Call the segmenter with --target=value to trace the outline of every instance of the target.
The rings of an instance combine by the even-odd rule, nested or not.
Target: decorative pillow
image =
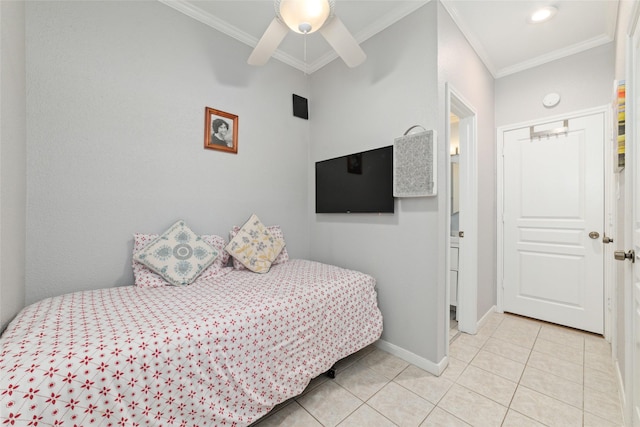
[[[135,260],[135,257],[132,262],[135,285],[142,288],[157,287],[165,286],[169,283],[163,279],[163,278],[144,265]],[[152,242],[159,237],[157,234],[150,234],[134,233],[134,241],[133,254],[134,254],[146,247]]]
[[[248,269],[254,272],[260,273],[264,273],[268,272],[272,264],[284,247],[284,243],[283,239],[276,239],[260,221],[254,213],[225,248],[227,252],[241,263]]]
[[[134,260],[143,264],[172,284],[178,286],[183,286],[191,283],[213,263],[219,252],[211,246],[193,232],[183,221],[179,220],[166,231],[143,249],[134,254]]]
[[[230,256],[224,249],[227,243],[223,237],[216,235],[200,235],[202,239],[217,250],[219,254],[211,265],[200,275],[198,279],[210,278],[218,275],[223,268],[227,266]],[[135,286],[144,288],[165,286],[169,284],[167,281],[147,267],[134,259],[133,262],[133,269]],[[157,234],[134,233],[134,244],[133,251],[134,255],[160,236]]]
[[[274,226],[268,226],[267,229],[270,232],[274,239],[282,240],[285,244],[280,253],[272,263],[271,266],[275,265],[289,261],[289,256],[286,247],[286,243],[283,236],[283,233],[279,225]],[[243,270],[247,268],[239,261],[233,257],[233,265],[234,269],[239,270]],[[240,229],[241,228],[235,225],[229,234],[231,236],[229,237],[230,241],[235,237]]]

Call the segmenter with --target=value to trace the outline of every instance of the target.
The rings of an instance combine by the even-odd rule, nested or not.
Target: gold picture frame
[[[205,107],[205,131],[204,148],[222,151],[237,154],[238,146],[238,116],[219,110],[208,107]]]

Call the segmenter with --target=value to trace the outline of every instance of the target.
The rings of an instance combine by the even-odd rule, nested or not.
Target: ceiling
[[[619,0],[440,0],[494,77],[498,78],[607,43],[614,40]],[[273,0],[158,0],[250,46],[254,47],[275,15]],[[335,0],[335,12],[360,44],[425,4],[430,0]],[[312,73],[338,57],[321,35],[315,32],[306,36],[289,32],[271,60],[279,60],[305,72]],[[544,5],[554,5],[558,11],[552,20],[539,24],[528,24],[528,17],[536,8]]]

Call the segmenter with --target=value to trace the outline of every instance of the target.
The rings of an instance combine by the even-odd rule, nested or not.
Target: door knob
[[[605,235],[603,238],[603,243],[607,244],[609,243],[613,243],[614,241],[613,239]]]
[[[617,260],[623,261],[627,259],[630,259],[632,263],[635,263],[635,252],[634,250],[630,250],[627,252],[622,251],[624,250],[618,250],[614,252],[614,258]]]
[[[598,232],[597,231],[593,231],[589,233],[589,237],[592,239],[596,239],[600,236]]]
[[[464,231],[459,231],[458,234],[460,238],[463,238],[464,236]]]

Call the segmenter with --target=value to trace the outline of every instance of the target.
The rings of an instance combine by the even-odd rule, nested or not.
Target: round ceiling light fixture
[[[545,6],[545,7],[538,9],[530,15],[528,22],[532,23],[541,23],[550,20],[557,12],[557,8],[553,6]]]
[[[294,31],[301,34],[307,34],[312,33],[320,29],[330,16],[333,9],[333,0],[276,0],[276,13],[289,28]]]

